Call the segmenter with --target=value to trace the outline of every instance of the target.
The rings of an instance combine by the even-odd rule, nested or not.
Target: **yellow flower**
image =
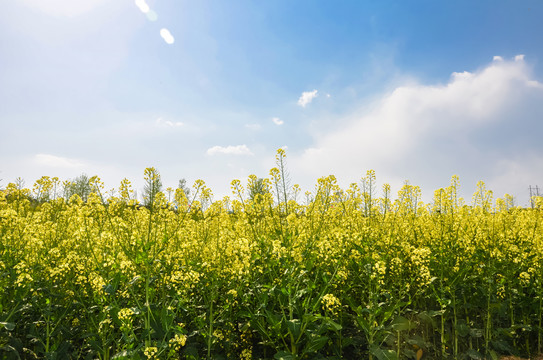
[[[252,350],[248,348],[247,348],[243,350],[242,351],[240,355],[240,359],[247,360],[253,359],[252,358]]]
[[[332,294],[327,294],[325,295],[324,295],[321,301],[323,309],[324,310],[333,314],[336,315],[341,307],[341,303],[339,299]]]
[[[148,359],[157,359],[158,348],[156,347],[146,347],[144,350],[144,354],[147,358]]]
[[[175,351],[179,351],[181,347],[185,346],[187,338],[187,336],[183,334],[175,334],[174,338],[170,339],[169,342],[169,347]]]
[[[119,320],[123,322],[127,322],[131,320],[133,315],[134,315],[134,311],[132,309],[128,308],[123,308],[118,312],[118,316]]]
[[[530,283],[530,274],[527,272],[522,272],[519,274],[519,278],[522,286],[528,286]]]

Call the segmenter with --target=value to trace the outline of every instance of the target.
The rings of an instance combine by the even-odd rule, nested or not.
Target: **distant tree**
[[[152,211],[154,202],[158,193],[161,192],[162,188],[161,178],[159,172],[153,167],[149,168],[146,168],[144,172],[144,178],[145,182],[143,190],[143,204]]]
[[[269,193],[269,188],[265,182],[263,178],[256,178],[255,180],[249,183],[248,187],[249,197],[251,201],[254,201],[258,194],[259,195],[264,195],[268,193]]]
[[[19,177],[18,176],[15,180],[15,183],[17,190],[23,190],[25,185],[25,182],[23,178]]]
[[[66,198],[69,199],[74,195],[78,195],[85,203],[92,191],[92,188],[90,183],[90,179],[87,175],[83,173],[71,181],[65,184],[64,193]]]
[[[190,195],[190,191],[191,191],[187,184],[185,179],[183,177],[181,180],[180,178],[178,185],[178,189],[182,189],[185,194],[187,198],[188,199]]]

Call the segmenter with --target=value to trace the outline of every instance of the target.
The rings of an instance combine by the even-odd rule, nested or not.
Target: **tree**
[[[83,173],[65,185],[64,192],[66,199],[70,199],[74,195],[78,195],[82,200],[82,201],[86,202],[88,198],[92,191],[92,188],[90,183],[90,179],[87,175]]]
[[[144,205],[152,211],[153,209],[153,205],[155,201],[157,195],[162,189],[162,185],[160,175],[158,171],[153,167],[149,168],[146,168],[144,172],[144,178],[145,182],[143,192],[143,201]]]
[[[25,180],[23,178],[19,177],[17,177],[15,181],[15,183],[17,190],[23,190],[25,185]]]
[[[190,189],[186,183],[186,181],[183,177],[181,180],[180,178],[178,185],[178,189],[184,190],[182,191],[184,192],[187,199],[188,199],[190,195]]]
[[[250,181],[248,185],[248,189],[249,195],[250,200],[253,201],[257,198],[257,195],[261,195],[263,196],[268,193],[270,192],[269,186],[265,181],[263,178],[257,178],[255,177],[254,181]]]

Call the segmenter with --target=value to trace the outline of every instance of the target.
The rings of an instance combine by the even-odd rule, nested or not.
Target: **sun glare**
[[[160,31],[160,34],[161,36],[167,44],[173,44],[175,40],[174,38],[168,29],[164,28],[163,27]]]
[[[42,12],[52,16],[58,16],[73,17],[78,16],[93,10],[101,5],[106,3],[106,0],[88,0],[84,1],[62,0],[22,0],[22,3],[31,8]]]
[[[140,10],[140,11],[144,13],[148,13],[150,11],[150,7],[148,5],[145,1],[146,0],[135,0],[136,7],[137,6]]]

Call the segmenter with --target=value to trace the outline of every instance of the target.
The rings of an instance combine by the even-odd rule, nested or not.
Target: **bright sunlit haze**
[[[543,22],[543,3],[539,1],[348,1],[336,2],[314,1],[184,1],[26,0],[3,2],[0,21],[0,189],[21,176],[29,187],[43,175],[72,180],[81,174],[98,175],[108,188],[116,188],[125,177],[141,192],[144,169],[153,166],[160,172],[164,186],[176,187],[182,177],[190,184],[202,178],[217,199],[230,194],[230,180],[239,178],[244,184],[250,174],[268,178],[277,148],[286,148],[287,167],[293,184],[311,192],[318,178],[333,173],[342,187],[361,180],[369,169],[375,170],[378,184],[390,183],[394,194],[406,180],[421,187],[425,201],[430,201],[435,189],[448,186],[452,175],[459,175],[462,195],[469,201],[479,179],[499,197],[509,192],[520,206],[528,205],[529,185],[543,187]]]

